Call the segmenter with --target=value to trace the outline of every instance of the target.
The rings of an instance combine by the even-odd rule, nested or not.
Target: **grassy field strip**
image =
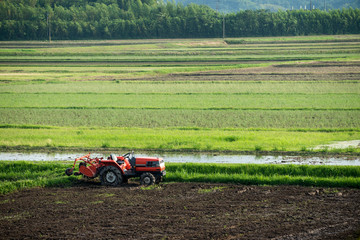
[[[306,49],[311,48],[315,48],[319,49],[332,47],[332,49],[357,48],[360,43],[360,37],[358,41],[348,42],[331,42],[319,44],[317,43],[270,43],[264,43],[250,44],[246,43],[240,44],[234,44],[228,45],[222,41],[218,41],[217,44],[211,45],[204,45],[196,44],[194,45],[178,43],[180,44],[166,44],[162,43],[154,44],[126,45],[97,46],[79,45],[71,46],[71,44],[63,45],[56,45],[57,41],[52,44],[44,44],[39,46],[33,45],[28,41],[24,46],[18,42],[14,45],[9,45],[4,42],[0,42],[0,54],[10,54],[14,53],[27,55],[36,54],[43,54],[41,55],[51,54],[74,53],[74,48],[76,53],[84,54],[88,54],[92,53],[100,55],[109,54],[115,54],[121,52],[138,53],[166,52],[203,51],[205,52],[210,50],[219,51],[236,51],[257,50],[261,51],[266,50],[294,48]]]
[[[52,61],[39,61],[27,62],[23,61],[13,62],[15,61],[5,62],[7,61],[0,62],[0,67],[24,67],[35,68],[40,66],[47,68],[60,68],[65,67],[70,69],[74,68],[85,67],[90,67],[88,66],[99,68],[128,67],[165,67],[198,66],[213,66],[234,65],[240,67],[249,67],[259,65],[267,66],[271,65],[280,64],[297,64],[292,61],[287,62],[282,60],[276,61],[269,63],[266,61],[221,61],[221,65],[218,61],[192,61],[166,62],[161,62],[157,61],[153,62],[143,61],[145,62],[111,61],[96,62],[86,61],[76,61],[78,62],[70,61],[68,62],[64,61],[60,62]],[[359,60],[358,54],[353,56],[344,56],[337,59],[330,59],[336,61]],[[326,66],[326,63],[319,62],[314,64],[314,62],[310,60],[306,61],[304,59],[303,63],[307,62],[316,65],[321,64]],[[326,62],[326,58],[322,60]],[[89,69],[90,71],[93,69]]]
[[[360,166],[355,167],[353,166],[336,166],[302,165],[295,165],[259,164],[220,164],[182,163],[166,163],[167,170],[174,173],[183,171],[189,173],[212,174],[238,174],[261,175],[265,176],[278,175],[297,176],[320,177],[326,178],[329,177],[356,177],[360,178]]]
[[[120,80],[143,77],[156,76],[168,74],[193,72],[222,70],[265,66],[272,65],[269,63],[240,64],[236,61],[232,63],[224,65],[219,65],[209,64],[201,66],[200,64],[193,64],[193,62],[179,66],[146,66],[142,67],[132,66],[128,67],[118,66],[115,70],[105,71],[107,70],[96,70],[96,67],[90,68],[94,70],[87,71],[90,66],[85,66],[82,71],[73,71],[71,66],[65,70],[46,70],[42,72],[40,67],[41,63],[49,63],[49,61],[45,61],[43,62],[37,62],[38,70],[30,71],[27,72],[22,66],[17,67],[17,69],[10,71],[11,72],[3,70],[5,67],[0,68],[0,81],[48,81],[46,82],[54,81],[58,82],[61,81],[92,80],[102,80],[109,81]],[[149,65],[153,64],[153,62],[148,62]],[[60,64],[57,61],[54,65]],[[35,63],[31,60],[31,64]],[[129,62],[125,62],[127,66]],[[142,61],[140,65],[144,65]],[[70,63],[67,60],[66,63]],[[104,63],[102,60],[100,63]],[[208,63],[206,60],[204,63]],[[103,67],[99,68],[103,69]]]
[[[226,63],[224,64],[229,66],[220,65],[215,62],[206,62],[206,64],[198,63],[192,63],[162,64],[156,63],[150,63],[153,65],[145,64],[123,64],[103,66],[91,65],[92,69],[87,69],[89,66],[85,64],[81,65],[67,65],[67,66],[55,64],[52,66],[45,65],[37,66],[21,64],[17,65],[11,65],[1,64],[1,68],[0,72],[2,75],[9,74],[15,75],[17,72],[18,74],[23,73],[80,73],[121,73],[128,72],[158,70],[162,68],[173,69],[178,69],[182,70],[182,68],[188,67],[192,69],[201,68],[206,68],[218,70],[225,69],[239,68],[256,67],[265,67],[271,65],[266,63],[258,64],[252,64]],[[263,73],[258,73],[258,75],[269,75],[274,73],[265,72]],[[231,73],[230,71],[229,75],[246,74],[241,72],[235,73]],[[220,75],[225,73],[212,72],[211,74],[218,74]],[[292,73],[275,73],[278,75],[286,74],[290,74]],[[353,69],[354,73],[356,73],[356,69]]]
[[[194,69],[198,68],[205,69],[207,68],[216,70],[219,69],[228,69],[237,68],[254,67],[269,66],[269,63],[251,63],[231,62],[227,62],[222,65],[215,61],[211,62],[180,62],[176,63],[146,62],[133,63],[127,62],[112,62],[108,63],[104,62],[95,63],[91,63],[91,68],[89,69],[89,62],[74,62],[73,64],[66,62],[61,63],[55,62],[50,66],[51,62],[34,62],[27,63],[25,62],[19,62],[16,64],[0,63],[1,68],[0,73],[4,74],[19,73],[74,73],[116,73],[157,70],[162,68],[175,69],[181,69],[187,67]]]
[[[22,124],[57,126],[90,127],[130,127],[153,128],[184,127],[195,127],[216,129],[217,128],[316,128],[322,129],[357,128],[360,126],[360,110],[249,110],[205,110],[167,109],[76,109],[33,109],[19,108],[17,109],[1,109],[0,124]]]
[[[75,93],[69,92],[65,93],[59,92],[20,92],[22,91],[16,92],[3,92],[2,93],[0,89],[0,94],[4,96],[9,95],[9,96],[17,94],[17,95],[22,94],[31,96],[32,95],[44,96],[48,95],[52,95],[54,96],[59,95],[63,95],[64,97],[69,96],[79,96],[84,95],[84,97],[91,96],[100,96],[119,95],[116,97],[131,96],[155,96],[159,97],[174,96],[179,96],[177,97],[186,96],[223,96],[223,95],[232,97],[237,96],[267,96],[271,95],[276,96],[304,96],[308,95],[325,96],[339,96],[346,95],[353,96],[360,95],[357,93],[346,93],[342,92],[336,93],[302,93],[273,93],[261,92],[257,93],[239,92],[228,92],[230,93],[222,92],[162,92],[147,92],[143,93],[127,92],[108,92],[110,93],[80,92]]]
[[[262,94],[228,95],[223,96],[213,95],[195,95],[191,94],[183,95],[153,95],[149,96],[140,94],[132,95],[113,95],[81,94],[29,94],[25,93],[19,94],[8,94],[0,93],[2,100],[0,103],[0,108],[66,108],[64,109],[78,108],[97,109],[95,108],[110,109],[177,109],[208,110],[263,110],[267,109],[272,110],[335,110],[360,110],[360,94],[306,94]]]
[[[56,40],[51,42],[37,41],[1,41],[0,46],[2,49],[6,49],[10,51],[13,49],[19,49],[24,52],[26,51],[39,50],[45,52],[54,52],[47,49],[64,49],[64,51],[68,51],[73,48],[77,48],[79,52],[84,51],[81,49],[86,49],[87,52],[95,52],[104,49],[104,52],[111,52],[111,49],[125,51],[144,50],[183,49],[210,49],[227,48],[231,49],[235,48],[251,47],[258,46],[266,48],[286,46],[285,47],[301,46],[308,47],[319,45],[324,46],[332,46],[339,47],[349,45],[358,45],[360,42],[360,35],[352,35],[353,39],[348,39],[332,41],[320,41],[313,40],[309,41],[300,41],[301,35],[296,37],[299,41],[282,41],[270,40],[264,41],[265,37],[260,37],[247,42],[247,38],[235,39],[229,38],[225,40],[217,38],[218,39],[157,39],[152,42],[148,40],[145,42],[136,42],[136,39],[118,41],[114,40],[110,44],[104,40],[83,41],[75,40],[66,41]],[[61,50],[56,51],[60,52]]]
[[[359,126],[360,84],[356,83],[330,82],[326,83],[310,82],[261,82],[219,83],[220,82],[186,83],[139,82],[133,83],[87,83],[47,84],[6,84],[0,85],[0,91],[15,91],[11,93],[2,93],[0,124],[42,124],[55,126],[140,127],[191,127],[195,126],[213,128],[259,127],[282,128],[355,128]],[[82,90],[90,92],[78,92]]]
[[[288,56],[279,54],[257,55],[252,54],[246,55],[220,55],[199,55],[189,56],[187,55],[174,57],[173,55],[165,56],[164,55],[158,56],[147,56],[143,55],[135,56],[120,56],[122,55],[114,56],[77,56],[79,55],[71,56],[31,56],[31,58],[28,56],[0,56],[0,62],[10,62],[25,61],[29,62],[36,61],[41,62],[52,61],[65,62],[78,61],[109,62],[113,61],[120,62],[189,62],[196,61],[200,62],[217,61],[291,61],[312,60],[331,59],[352,57],[359,57],[359,54],[355,52],[349,53],[345,53],[341,52],[333,54],[322,53],[304,54],[292,54]]]
[[[315,93],[317,94],[311,93],[275,93],[261,92],[257,93],[241,92],[228,92],[230,93],[222,92],[146,92],[142,93],[128,92],[111,92],[107,93],[83,92],[79,92],[75,93],[69,92],[64,93],[62,92],[20,92],[22,91],[16,92],[1,92],[0,90],[0,94],[5,95],[3,96],[9,95],[9,96],[17,94],[17,95],[21,94],[28,95],[50,95],[57,96],[55,95],[74,96],[79,96],[83,95],[87,96],[91,95],[98,96],[107,96],[111,95],[126,96],[135,96],[133,95],[142,96],[159,96],[157,97],[166,96],[210,96],[220,96],[224,95],[229,96],[249,96],[247,95],[256,96],[254,95],[261,96],[266,96],[270,95],[279,96],[283,95],[296,96],[316,95],[319,96],[329,96],[334,95],[332,96],[346,95],[353,96],[360,95],[357,93],[346,93],[342,92],[336,93]],[[0,88],[1,90],[1,83]]]
[[[133,52],[137,53],[141,51],[148,52],[164,52],[167,50],[176,52],[177,51],[181,52],[185,50],[203,51],[212,50],[226,51],[227,50],[243,51],[248,49],[253,50],[270,50],[276,48],[282,49],[291,48],[301,48],[305,49],[314,48],[325,48],[332,47],[332,49],[338,49],[356,47],[360,45],[360,37],[357,41],[317,42],[262,42],[252,43],[248,42],[229,44],[223,41],[218,41],[214,44],[205,44],[208,42],[204,40],[204,44],[198,43],[189,43],[181,42],[173,44],[169,43],[164,43],[160,41],[156,40],[156,43],[148,44],[126,45],[122,44],[98,45],[95,43],[103,43],[104,40],[95,42],[92,44],[74,44],[70,41],[65,44],[58,44],[62,41],[53,41],[52,43],[34,44],[37,41],[20,42],[22,41],[10,42],[4,41],[0,42],[1,53],[13,53],[34,54],[38,53],[45,54],[55,54],[63,52],[70,52],[74,49],[79,53],[96,53],[102,50],[102,54],[111,54],[120,52]]]
[[[82,66],[75,65],[63,66],[59,66],[55,65],[51,66],[46,66],[42,65],[40,69],[39,66],[25,65],[20,65],[16,66],[10,65],[0,65],[7,68],[2,70],[1,69],[0,73],[7,74],[16,73],[121,73],[133,71],[156,70],[163,68],[171,68],[175,69],[187,67],[193,68],[200,67],[204,68],[209,66],[208,62],[207,64],[199,64],[195,65],[183,64],[161,64],[150,66],[147,64],[144,65],[140,64],[123,65],[103,66],[94,66],[90,69],[87,68],[90,67],[85,64]],[[236,64],[236,68],[240,66],[239,64]],[[217,63],[213,63],[214,66],[218,65]],[[234,67],[234,64],[231,66]]]
[[[329,107],[325,108],[317,107],[273,107],[269,108],[259,107],[208,107],[176,107],[178,106],[170,107],[144,106],[98,106],[94,107],[88,106],[22,106],[20,107],[0,107],[0,109],[9,109],[13,110],[28,109],[38,110],[51,109],[55,110],[58,109],[62,109],[64,110],[71,109],[102,110],[112,110],[110,109],[119,110],[201,110],[205,111],[220,110],[225,111],[229,110],[236,111],[257,111],[255,110],[264,111],[311,111],[309,110],[316,111],[359,111],[360,108]]]
[[[167,163],[167,175],[165,178],[165,182],[175,181],[179,182],[207,182],[228,183],[265,185],[280,185],[282,184],[293,185],[332,187],[345,187],[360,188],[360,167],[356,166],[316,166],[294,165],[273,165],[251,164],[191,164]],[[80,177],[69,177],[64,174],[65,169],[71,166],[71,163],[49,162],[43,162],[7,161],[0,161],[0,194],[4,194],[23,189],[33,187],[61,187],[70,186],[76,183]]]
[[[58,187],[71,186],[77,178],[73,176],[69,177],[64,174],[64,166],[66,170],[67,165],[60,163],[55,163],[45,162],[37,163],[18,161],[14,162],[10,162],[2,161],[0,164],[0,194],[4,194],[12,192],[17,190],[21,190],[26,188],[39,187]]]
[[[215,53],[219,55],[226,55],[224,54],[235,55],[240,54],[245,56],[253,54],[271,55],[276,54],[288,55],[299,54],[322,54],[326,51],[326,54],[357,53],[360,51],[360,45],[353,45],[349,46],[322,46],[318,47],[314,46],[281,46],[277,48],[266,48],[262,47],[256,48],[252,47],[234,48],[214,48],[210,49],[206,48],[176,49],[154,50],[151,49],[139,51],[126,51],[116,52],[116,49],[108,52],[104,49],[100,52],[92,52],[87,48],[81,50],[83,51],[76,50],[71,51],[70,49],[57,52],[53,50],[45,53],[43,50],[34,50],[34,49],[26,51],[8,50],[0,50],[0,56],[29,56],[33,57],[38,56],[46,57],[55,56],[61,57],[62,56],[78,56],[105,57],[131,56],[188,56],[190,50],[192,55],[210,56]]]
[[[318,186],[333,187],[351,187],[360,188],[360,167],[340,166],[284,165],[246,164],[204,164],[188,163],[184,164],[172,163],[168,163],[166,181],[189,182],[203,182],[232,183],[265,185],[279,185],[283,184],[292,185]]]
[[[54,93],[63,94],[78,93],[82,94],[84,93],[109,94],[108,97],[112,97],[111,93],[126,94],[143,94],[147,93],[152,94],[194,94],[198,93],[207,94],[215,94],[219,93],[224,94],[293,94],[332,94],[336,93],[343,94],[360,94],[360,81],[342,82],[344,81],[318,82],[300,82],[296,81],[280,82],[269,82],[265,81],[261,82],[202,82],[171,82],[145,81],[143,82],[74,82],[46,83],[0,83],[0,93]]]
[[[287,82],[296,80],[303,76],[303,81],[314,82],[314,80],[318,80],[320,82],[340,81],[344,82],[349,81],[355,82],[359,80],[360,72],[359,74],[355,68],[352,72],[341,73],[343,72],[327,72],[326,74],[322,75],[315,73],[302,73],[298,72],[290,73],[265,73],[261,74],[241,73],[238,69],[246,68],[245,66],[231,65],[220,67],[211,66],[201,67],[196,66],[190,67],[167,67],[139,68],[135,69],[131,67],[127,69],[120,67],[116,70],[108,71],[100,71],[94,70],[89,72],[83,71],[84,72],[67,70],[60,70],[29,72],[22,70],[15,70],[12,72],[0,72],[0,81],[8,83],[9,82],[20,81],[27,82],[31,81],[38,82],[45,82],[50,83],[55,81],[60,83],[66,81],[74,81],[78,80],[87,81],[110,81],[118,83],[124,81],[139,78],[147,78],[151,77],[156,81],[156,77],[160,77],[169,74],[177,74],[172,76],[179,77],[174,80],[170,77],[168,81],[186,81],[191,82],[191,77],[190,78],[185,75],[188,73],[192,73],[196,74],[201,71],[206,71],[210,73],[201,75],[210,82],[214,81],[214,78],[219,78],[223,76],[223,82],[240,82],[251,81],[255,82],[270,81]],[[223,70],[234,70],[234,72],[227,74],[216,72]],[[255,64],[252,66],[247,65],[247,67],[255,68],[263,66],[263,64]],[[200,79],[194,81],[205,81]],[[195,76],[191,76],[193,80]],[[308,80],[305,78],[311,78]]]
[[[18,147],[36,149],[42,149],[51,147],[60,148],[78,148],[97,149],[102,148],[131,149],[138,150],[142,149],[153,150],[218,151],[307,151],[316,146],[326,144],[333,141],[340,141],[355,140],[360,138],[360,133],[358,130],[328,131],[308,131],[305,129],[298,131],[279,129],[268,130],[230,129],[206,129],[196,128],[192,129],[160,128],[86,128],[80,127],[76,128],[62,127],[45,129],[9,128],[0,128],[0,144],[3,148],[10,147],[16,148]],[[360,149],[347,149],[339,151],[345,151],[358,152]]]

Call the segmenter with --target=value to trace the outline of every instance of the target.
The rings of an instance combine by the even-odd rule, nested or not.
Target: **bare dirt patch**
[[[306,63],[300,62],[296,64],[277,64],[266,67],[261,67],[243,68],[218,71],[210,71],[190,73],[182,73],[158,77],[153,80],[190,81],[343,81],[360,80],[360,61],[353,61],[351,62],[314,62]]]
[[[177,183],[163,184],[152,189],[142,189],[135,183],[115,188],[102,187],[96,182],[93,183],[82,183],[70,188],[40,188],[21,191],[0,197],[0,239],[164,239],[357,239],[360,235],[360,189],[324,188],[317,188],[293,186],[250,186],[226,184]]]

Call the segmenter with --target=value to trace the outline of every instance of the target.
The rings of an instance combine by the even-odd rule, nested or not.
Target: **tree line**
[[[322,10],[339,9],[352,7],[353,8],[360,8],[360,2],[353,0],[219,0],[176,0],[177,3],[182,3],[185,5],[192,3],[202,5],[206,5],[221,12],[236,12],[242,10],[251,10],[268,9],[273,11],[282,10],[317,9]]]
[[[355,34],[360,33],[360,9],[338,9],[326,11],[320,10],[292,10],[272,12],[268,10],[244,10],[234,13],[220,13],[204,5],[189,4],[185,6],[180,3],[150,0],[8,0],[1,0],[0,5],[0,40],[47,40],[50,32],[53,40],[78,39],[119,39],[152,38],[200,38],[221,37],[223,33],[223,20],[225,24],[225,33],[227,37],[278,36],[324,34]]]

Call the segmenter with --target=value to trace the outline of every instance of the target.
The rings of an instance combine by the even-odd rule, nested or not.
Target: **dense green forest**
[[[212,8],[221,12],[236,12],[242,10],[249,10],[268,9],[273,11],[282,10],[287,10],[312,9],[326,10],[335,9],[339,9],[352,7],[353,8],[360,8],[360,0],[289,0],[225,0],[176,0],[177,3],[181,3],[185,5],[192,3],[202,5],[206,5]]]
[[[0,40],[47,40],[50,32],[53,40],[68,39],[118,39],[141,38],[186,38],[221,37],[223,32],[223,21],[225,21],[226,37],[273,36],[322,34],[355,34],[360,33],[360,9],[347,8],[342,10],[337,9],[325,11],[317,9],[311,11],[307,10],[280,10],[275,12],[268,10],[244,10],[232,13],[221,13],[207,6],[194,4],[184,5],[180,3],[150,0],[8,0],[0,0]]]

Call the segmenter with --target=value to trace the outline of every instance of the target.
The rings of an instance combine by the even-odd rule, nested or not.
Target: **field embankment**
[[[167,174],[164,180],[166,182],[197,182],[228,183],[250,185],[295,185],[306,186],[329,187],[341,187],[360,188],[360,166],[322,166],[300,165],[279,165],[257,164],[193,164],[167,163]],[[34,187],[75,186],[81,182],[80,177],[69,177],[65,175],[65,169],[71,167],[71,163],[30,162],[18,161],[2,161],[0,171],[0,194],[4,194],[18,190]],[[99,179],[93,180],[99,184]]]

